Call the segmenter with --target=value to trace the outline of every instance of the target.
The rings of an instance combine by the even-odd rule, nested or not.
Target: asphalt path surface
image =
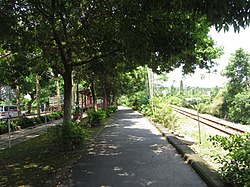
[[[10,141],[10,145],[12,146],[20,143],[29,139],[31,139],[41,135],[42,134],[46,133],[48,128],[49,128],[56,125],[57,124],[62,123],[62,120],[56,120],[46,124],[42,124],[35,126],[27,128],[12,132],[9,135],[8,133],[2,134],[0,136],[0,150],[4,149],[9,147],[9,139]]]
[[[133,187],[146,186],[169,187],[201,187],[206,186],[205,182],[200,178],[190,166],[183,161],[183,160],[173,147],[164,139],[156,128],[142,115],[128,108],[120,107],[115,115],[113,120],[109,126],[105,128],[103,132],[91,143],[86,148],[83,152],[82,158],[73,166],[71,176],[62,186],[100,187]]]

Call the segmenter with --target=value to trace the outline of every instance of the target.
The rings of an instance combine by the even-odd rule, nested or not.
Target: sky
[[[170,87],[173,83],[177,88],[180,84],[180,81],[183,80],[183,82],[184,86],[199,87],[209,87],[209,88],[218,86],[220,87],[225,85],[227,80],[226,78],[220,75],[221,71],[225,68],[228,63],[231,56],[235,51],[241,47],[242,48],[246,51],[250,52],[250,27],[246,28],[245,30],[241,28],[239,33],[235,33],[233,28],[231,26],[228,32],[224,32],[223,30],[218,33],[213,27],[210,32],[210,36],[214,39],[218,46],[220,46],[224,47],[224,53],[221,57],[220,59],[215,59],[218,64],[218,66],[212,69],[217,69],[217,73],[212,73],[208,74],[206,70],[197,69],[195,73],[189,76],[185,75],[187,76],[183,77],[182,74],[180,67],[167,75],[169,78],[168,83],[167,81],[166,86]]]

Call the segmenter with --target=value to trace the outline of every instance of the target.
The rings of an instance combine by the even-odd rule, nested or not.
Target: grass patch
[[[91,138],[92,136],[94,138],[103,128],[103,126],[99,127],[89,128],[88,132],[89,132]]]
[[[200,122],[201,133],[199,137],[199,133],[198,122],[188,118],[179,115],[178,120],[179,127],[178,131],[182,134],[187,135],[185,136],[191,137],[195,140],[195,144],[191,145],[190,148],[194,150],[196,152],[203,158],[216,170],[222,165],[217,162],[215,162],[214,158],[217,154],[224,155],[227,153],[220,147],[215,147],[209,139],[210,136],[215,136],[217,132],[213,130]],[[200,142],[201,139],[201,144]]]
[[[45,134],[38,137],[34,138],[13,146],[12,148],[3,150],[0,151],[0,186],[54,186],[61,181],[56,181],[56,176],[58,172],[62,171],[64,167],[70,165],[81,157],[82,153],[81,149],[76,151],[58,152],[53,146],[49,137]],[[90,138],[95,136],[101,129],[102,127],[89,129]]]

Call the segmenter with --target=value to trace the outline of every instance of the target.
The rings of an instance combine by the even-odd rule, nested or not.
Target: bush
[[[153,120],[163,125],[167,128],[174,130],[177,128],[177,119],[174,113],[172,108],[167,104],[163,101],[157,101],[156,104],[156,111],[154,117],[153,115]]]
[[[41,123],[45,123],[45,115],[41,115],[43,116],[40,116],[40,119]],[[48,120],[48,116],[46,114],[47,122]]]
[[[0,124],[0,134],[7,133],[8,131],[8,123],[6,122],[1,121]]]
[[[131,106],[134,110],[138,110],[140,111],[142,110],[142,106],[148,105],[149,103],[149,101],[146,93],[144,92],[136,92],[134,95],[129,98],[129,104],[130,102],[129,106]]]
[[[108,111],[109,109],[112,113],[117,112],[115,111],[119,108],[115,105],[112,105],[108,107]]]
[[[182,99],[176,96],[171,96],[167,99],[168,101],[168,103],[178,106],[182,106]]]
[[[152,107],[149,105],[142,105],[141,108],[141,112],[146,116],[152,116],[153,114]]]
[[[128,96],[121,96],[123,97],[119,98],[119,104],[123,106],[129,106],[130,105],[129,101]]]
[[[199,106],[199,112],[205,114],[209,114],[210,112],[210,105],[209,105],[205,103],[200,103]]]
[[[17,130],[17,126],[21,126],[19,127],[24,128],[29,127],[33,125],[33,120],[32,120],[28,118],[19,118],[19,119],[11,121],[10,124],[11,131],[13,131]],[[0,134],[8,133],[8,122],[5,121],[1,121],[0,124]]]
[[[250,152],[250,133],[242,135],[239,134],[233,135],[229,137],[224,137],[216,135],[216,136],[210,138],[214,146],[219,146],[223,148],[223,149],[227,151],[227,154],[222,156],[218,154],[215,158],[218,162],[222,164],[222,167],[220,168],[220,172],[222,176],[226,181],[231,183],[235,185],[236,186],[242,186],[249,187],[250,185],[250,156],[249,158]]]
[[[35,117],[30,119],[34,119],[33,120],[34,125],[38,125],[42,123],[42,118],[40,117]]]
[[[19,118],[17,121],[17,126],[21,126],[19,127],[24,128],[30,127],[36,125],[35,121],[37,121],[33,118],[29,118],[25,117],[23,118]]]
[[[58,112],[54,112],[48,115],[50,120],[53,120],[51,121],[56,120],[57,120],[61,118],[62,117],[60,113]]]
[[[103,110],[97,110],[99,111],[92,110],[88,110],[87,113],[87,122],[90,127],[94,127],[101,126],[105,119],[106,119],[107,115],[105,111]]]
[[[112,106],[108,106],[105,111],[106,111],[106,115],[107,117],[111,117],[112,114],[116,111],[118,107],[113,105]]]
[[[214,97],[210,106],[210,114],[211,114],[218,117],[223,117],[223,114],[224,116],[226,110],[223,108],[225,104],[225,95],[224,91],[220,92],[219,91],[218,95],[217,95]]]
[[[250,110],[250,90],[247,92],[238,93],[235,97],[232,103],[232,105],[229,109],[229,114],[228,114],[230,119],[235,122],[239,122],[248,125],[250,125],[250,116],[249,118]]]
[[[88,131],[82,127],[78,123],[72,122],[72,123],[64,125],[57,125],[48,130],[48,136],[52,139],[52,143],[62,151],[73,150],[80,148],[80,146],[84,144],[84,143],[88,138]]]

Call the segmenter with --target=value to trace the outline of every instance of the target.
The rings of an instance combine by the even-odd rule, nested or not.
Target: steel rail
[[[246,131],[221,122],[216,121],[205,117],[201,115],[199,115],[199,119],[198,120],[198,115],[192,112],[187,111],[176,107],[171,105],[171,106],[174,110],[175,111],[179,113],[202,123],[213,128],[222,132],[228,135],[230,135],[238,133],[245,133]]]

